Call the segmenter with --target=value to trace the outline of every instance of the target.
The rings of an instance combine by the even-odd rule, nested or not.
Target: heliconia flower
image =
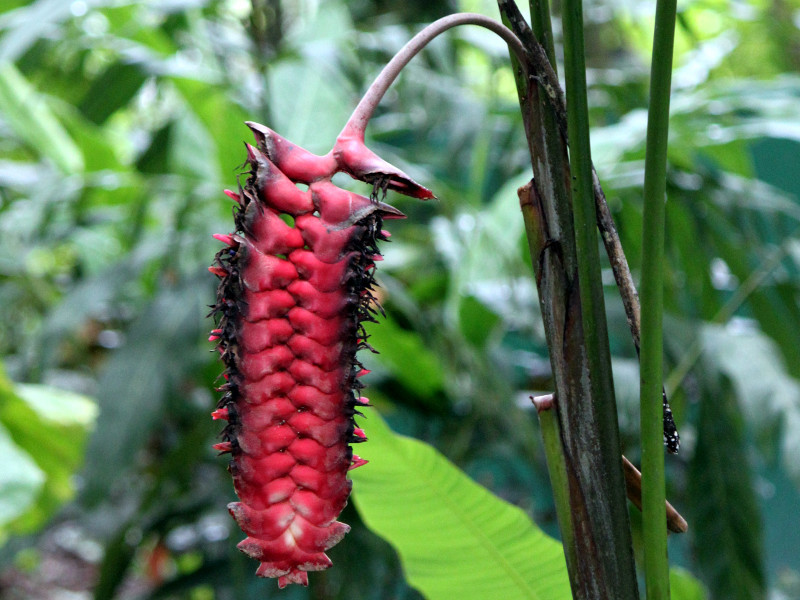
[[[260,562],[257,575],[277,578],[280,588],[290,583],[308,584],[307,572],[327,569],[332,563],[324,552],[340,541],[350,527],[337,521],[352,488],[346,472],[368,462],[352,452],[349,444],[367,441],[366,434],[352,419],[370,400],[360,396],[360,377],[367,373],[356,357],[357,349],[370,348],[362,323],[375,320],[376,303],[373,294],[375,262],[382,259],[376,243],[389,237],[381,227],[383,218],[403,218],[402,212],[377,199],[388,187],[417,198],[434,198],[431,192],[367,149],[358,135],[340,137],[331,153],[319,157],[289,142],[262,124],[247,123],[255,135],[256,146],[247,145],[249,177],[238,193],[225,191],[236,203],[234,233],[213,235],[223,245],[209,271],[221,279],[213,312],[219,324],[210,332],[225,365],[223,395],[211,417],[229,422],[214,449],[233,457],[229,468],[239,500],[227,508],[247,536],[237,547]],[[330,179],[339,171],[373,185],[371,198],[338,188]]]
[[[346,127],[344,132],[339,136],[332,152],[344,171],[356,179],[370,183],[385,182],[388,188],[418,199],[431,199],[435,197],[431,191],[421,186],[399,170],[380,158],[365,146],[362,132],[350,132]]]

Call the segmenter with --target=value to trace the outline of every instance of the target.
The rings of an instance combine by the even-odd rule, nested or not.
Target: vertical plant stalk
[[[593,396],[600,436],[603,464],[608,484],[607,490],[624,489],[624,480],[618,457],[620,450],[619,434],[606,320],[603,289],[600,270],[590,146],[582,8],[582,0],[566,0],[563,13],[568,133],[570,144],[570,161],[572,177],[573,204],[581,306]],[[619,544],[631,544],[630,531],[615,530]],[[629,577],[634,569],[632,565],[620,565],[619,578]],[[623,501],[622,506],[612,505],[613,510],[627,512],[627,506]]]
[[[608,517],[613,524],[610,533],[615,539],[604,547],[610,553],[604,562],[612,596],[619,598],[638,598],[638,594],[623,475],[619,457],[621,452],[602,284],[598,249],[592,163],[590,149],[582,7],[582,0],[566,0],[563,12],[567,117],[577,264],[579,279],[580,301],[583,319],[582,323],[592,390],[592,405],[598,430],[599,448],[598,466],[601,471],[600,489],[607,499]]]
[[[554,495],[554,502],[556,507],[565,555],[568,564],[577,564],[578,559],[575,554],[576,546],[574,538],[575,534],[570,517],[567,474],[567,467],[561,445],[561,438],[557,403],[553,394],[531,398],[538,414],[547,464]]]
[[[574,598],[638,598],[615,415],[613,424],[614,440],[608,440],[598,416],[598,387],[591,382],[600,375],[590,370],[585,331],[595,334],[583,325],[585,313],[581,306],[574,223],[572,216],[571,178],[565,137],[559,124],[559,111],[553,105],[556,81],[547,81],[533,68],[528,68],[539,77],[524,78],[524,68],[516,69],[517,85],[534,175],[531,211],[542,234],[525,227],[529,237],[541,236],[545,244],[531,244],[533,262],[554,377],[561,431],[561,445],[567,472],[570,526],[574,532],[574,549],[565,547]],[[511,0],[499,0],[499,7],[532,57],[544,53]],[[534,21],[542,24],[549,21],[549,14],[536,15]],[[546,10],[546,4],[538,3],[536,11]]]
[[[545,91],[554,115],[544,114],[544,118],[555,118],[556,127],[567,143],[567,122],[565,100],[557,77],[552,31],[547,0],[531,0],[532,31],[512,0],[497,0],[505,23],[509,26],[523,43],[534,68],[534,78]],[[640,303],[627,260],[596,171],[592,166],[592,182],[597,222],[623,304],[637,355],[640,351]],[[665,391],[662,392],[664,441],[669,453],[677,453],[679,448],[679,437]],[[523,103],[525,86],[521,78],[521,68],[512,55],[512,62],[515,66],[518,92]],[[556,132],[549,127],[545,129],[548,135],[556,136]],[[544,40],[542,45],[536,40]]]
[[[663,268],[667,153],[671,78],[676,12],[676,0],[657,0],[652,59],[645,165],[642,282],[641,286],[642,314],[640,383],[642,466],[642,497],[645,585],[648,600],[664,600],[669,598],[669,581],[666,532],[663,527],[665,516],[665,484],[664,457],[660,439],[661,407],[661,395],[663,387]]]
[[[593,168],[593,183],[598,224],[612,269],[621,297],[637,355],[641,356],[641,343],[640,339],[641,325],[641,307],[630,269],[622,247],[601,186],[597,175]],[[666,389],[662,386],[661,395],[662,401],[663,441],[667,451],[676,455],[680,446],[680,438],[667,397]]]
[[[559,408],[553,393],[546,397],[532,398],[539,419],[549,477],[553,494],[559,528],[572,589],[580,588],[577,580],[578,566],[577,543],[575,536],[575,528],[570,499],[569,473],[560,429]],[[544,265],[547,260],[545,250],[548,241],[545,223],[542,219],[542,211],[541,200],[532,181],[518,189],[520,205],[526,229],[530,255],[539,259],[536,264],[537,287],[541,285],[544,275]],[[540,301],[544,311],[545,303]],[[553,323],[553,318],[545,321]]]

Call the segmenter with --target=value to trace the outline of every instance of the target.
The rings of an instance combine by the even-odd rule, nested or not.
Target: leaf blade
[[[361,453],[372,462],[368,466],[354,473],[356,506],[368,527],[391,543],[398,551],[410,584],[432,599],[501,597],[505,599],[544,599],[571,598],[564,557],[560,543],[549,538],[533,524],[521,510],[500,500],[471,480],[435,450],[422,442],[393,434],[381,419],[371,415],[367,430],[371,440]],[[431,522],[437,523],[437,532],[430,532]]]
[[[0,63],[0,108],[9,124],[20,138],[42,155],[51,159],[64,174],[71,174],[81,172],[85,166],[80,150],[37,92],[12,63]]]
[[[42,526],[61,504],[70,499],[74,493],[73,475],[83,462],[85,444],[94,417],[93,402],[86,397],[41,385],[13,385],[0,369],[0,449],[4,458],[3,473],[0,477],[0,535],[6,531],[16,533],[33,531]],[[8,503],[16,503],[16,509],[8,510]]]
[[[711,389],[712,381],[700,402],[697,445],[689,466],[688,494],[697,500],[693,507],[692,521],[698,567],[710,590],[712,598],[724,598],[732,600],[755,600],[765,597],[764,557],[760,515],[752,481],[752,475],[745,449],[744,427],[732,383],[723,375],[715,390]],[[703,541],[714,539],[713,545]]]

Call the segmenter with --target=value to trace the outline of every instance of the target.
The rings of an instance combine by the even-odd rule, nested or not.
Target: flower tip
[[[221,408],[213,411],[211,414],[213,420],[229,420],[229,412],[227,408]]]
[[[237,243],[231,235],[225,234],[213,234],[213,238],[231,247],[237,246]]]
[[[289,573],[278,577],[278,585],[279,589],[283,589],[290,584],[298,584],[307,587],[308,585],[308,575],[306,571],[294,570]],[[262,566],[257,569],[256,574],[260,576],[268,576]]]
[[[352,470],[364,465],[368,463],[369,461],[362,458],[354,454],[352,457],[351,465],[349,466],[348,470]]]
[[[230,190],[226,189],[225,188],[224,192],[228,197],[240,204],[241,204],[241,199],[240,195]]]
[[[382,214],[383,219],[400,219],[407,218],[405,214],[396,208],[390,205],[383,202],[378,202],[377,205],[378,209]]]
[[[221,453],[227,453],[232,451],[232,446],[231,442],[221,442],[216,444],[211,447],[213,448]]]
[[[247,151],[248,161],[252,162],[256,162],[259,152],[255,147],[248,143],[245,143],[246,149]]]
[[[429,190],[416,182],[402,171],[382,159],[365,146],[362,135],[350,131],[346,128],[336,141],[333,152],[340,169],[358,180],[373,184],[384,184],[389,188],[405,195],[421,199],[434,199],[435,195]]]
[[[262,152],[260,148],[252,146],[252,145],[245,142],[245,145],[247,150],[248,160],[250,163],[254,163],[254,167],[257,164],[263,164],[269,161],[268,157]]]
[[[251,121],[245,121],[245,125],[252,131],[256,140],[258,144],[262,144],[268,136],[272,133],[269,128],[259,123]]]

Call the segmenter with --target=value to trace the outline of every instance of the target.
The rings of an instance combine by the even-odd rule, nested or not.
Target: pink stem
[[[359,103],[342,131],[339,137],[356,137],[363,140],[366,127],[382,97],[408,62],[436,37],[451,28],[469,24],[481,26],[498,34],[504,40],[519,59],[521,64],[527,64],[526,53],[522,44],[512,31],[500,22],[480,14],[470,13],[460,13],[444,17],[428,25],[412,38],[391,60],[376,78]]]

